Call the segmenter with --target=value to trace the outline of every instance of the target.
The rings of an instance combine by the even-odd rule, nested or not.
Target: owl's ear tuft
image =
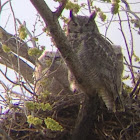
[[[92,13],[89,18],[90,21],[95,19],[95,18],[97,14],[95,11],[93,12]]]
[[[70,10],[70,18],[73,19],[74,19],[74,17],[73,10]]]

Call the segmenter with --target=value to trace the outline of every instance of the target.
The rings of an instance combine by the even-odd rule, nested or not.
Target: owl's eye
[[[50,59],[50,56],[46,55],[45,54],[45,59]]]
[[[77,26],[79,25],[75,22],[73,22],[72,24],[73,26]]]

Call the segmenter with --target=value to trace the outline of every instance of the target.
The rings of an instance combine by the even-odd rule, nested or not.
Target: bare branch
[[[7,72],[4,73],[4,71],[3,73],[1,69],[0,71],[2,74],[7,80],[15,85],[17,85],[21,86],[27,91],[33,95],[37,96],[33,93],[33,92],[26,87],[24,82],[20,81],[22,82],[15,82],[11,80],[11,79],[7,77]],[[7,89],[9,89],[8,87]]]
[[[119,12],[118,15],[120,22],[119,20],[120,30],[121,32],[125,43],[128,56],[130,65],[132,65],[132,61],[131,56],[129,49],[129,48],[126,37],[123,30],[121,19]],[[133,68],[131,67],[129,67],[132,77],[133,82],[135,85],[135,79],[133,71]],[[127,63],[128,63],[126,59],[127,58],[124,58]]]
[[[126,65],[132,67],[139,69],[140,69],[140,67],[139,66],[129,65],[128,63],[124,63],[124,65]]]
[[[91,14],[91,9],[90,4],[91,6],[91,0],[87,0],[89,13]]]
[[[130,7],[127,1],[125,0],[120,0],[125,4],[126,10],[122,9],[125,11],[130,13],[134,16],[135,16],[136,19],[140,20],[140,18],[134,13],[136,12],[131,11]]]
[[[1,4],[1,0],[0,1],[0,15],[1,13],[3,8],[9,1],[13,1],[11,0],[6,1],[2,6]]]

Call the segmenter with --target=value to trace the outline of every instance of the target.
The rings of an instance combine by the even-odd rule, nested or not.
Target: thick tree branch
[[[92,132],[92,131],[94,127],[95,122],[97,122],[97,113],[100,106],[100,102],[97,93],[95,97],[90,97],[86,96],[84,102],[84,103],[79,113],[78,118],[75,129],[73,133],[72,140],[91,140],[95,139],[96,140],[97,138],[96,134],[92,134],[96,132]]]
[[[0,63],[14,70],[18,73],[19,73],[18,68],[18,59],[16,55],[12,54],[10,56],[10,54],[8,55],[7,53],[3,52],[1,45],[0,46],[0,54],[1,60],[0,58]],[[25,62],[19,58],[20,69],[20,73],[25,79],[26,80],[32,83],[33,83],[33,78],[32,76],[33,72],[33,68],[32,68]]]
[[[34,64],[35,64],[35,60],[31,57],[28,55],[28,50],[29,48],[26,43],[19,39],[14,37],[14,36],[7,32],[1,27],[0,28],[0,42],[8,46],[11,50],[13,52],[16,54],[17,54],[17,44],[19,48],[19,54],[17,55],[21,56],[29,61]],[[17,39],[19,40],[16,40]]]

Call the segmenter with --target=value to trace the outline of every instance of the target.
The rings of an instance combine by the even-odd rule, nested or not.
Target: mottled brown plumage
[[[120,96],[121,88],[121,77],[123,69],[123,63],[121,49],[120,47],[114,46],[99,33],[97,26],[94,20],[95,16],[96,16],[95,11],[90,17],[84,16],[77,16],[75,17],[71,11],[70,16],[70,20],[68,24],[68,39],[73,50],[77,55],[80,63],[84,72],[84,74],[88,80],[89,84],[87,85],[93,85],[90,89],[91,92],[86,94],[90,95],[94,94],[93,91],[97,91],[98,93],[102,98],[106,105],[108,109],[115,111],[115,102],[116,98]],[[80,85],[76,80],[70,71],[70,80],[71,86],[73,91],[81,89]]]

